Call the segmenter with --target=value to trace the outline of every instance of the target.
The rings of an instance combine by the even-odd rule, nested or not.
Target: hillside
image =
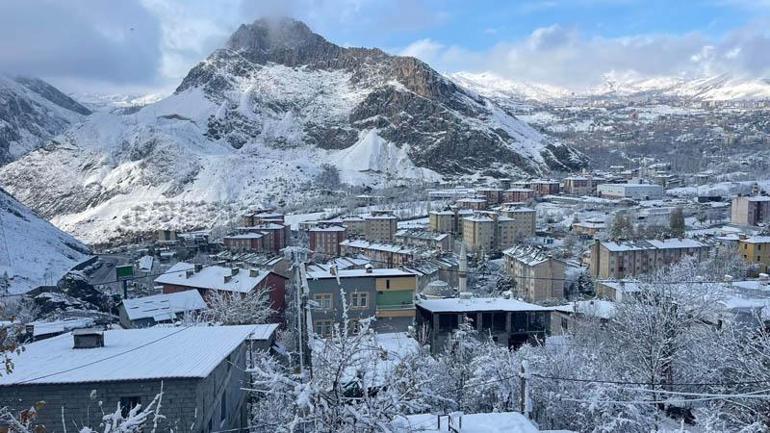
[[[10,279],[9,293],[14,294],[23,293],[42,285],[54,285],[64,274],[89,257],[87,247],[69,235],[64,233],[37,215],[0,188],[0,276],[6,273]]]
[[[47,140],[60,133],[89,114],[89,110],[43,80],[25,77],[11,77],[0,75],[0,165],[12,161],[45,144]]]
[[[545,137],[482,96],[464,90],[415,58],[392,56],[377,49],[345,48],[332,44],[300,22],[284,19],[260,21],[239,27],[226,44],[189,72],[173,95],[131,113],[99,112],[57,137],[52,144],[0,169],[0,182],[24,202],[62,228],[92,242],[111,240],[125,233],[166,228],[187,228],[213,224],[250,206],[278,200],[299,201],[316,191],[312,183],[324,164],[337,165],[343,183],[377,185],[400,180],[434,181],[449,176],[477,175],[508,176],[516,173],[543,174],[554,168],[567,170],[579,167],[585,161],[578,152]]]

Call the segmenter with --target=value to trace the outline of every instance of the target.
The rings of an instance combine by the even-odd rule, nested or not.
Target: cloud
[[[0,66],[7,73],[54,77],[78,76],[85,79],[104,80],[126,83],[148,83],[155,80],[159,66],[160,50],[160,25],[157,19],[153,16],[136,1],[98,2],[83,0],[74,0],[63,2],[52,0],[29,1],[25,0],[5,0],[0,3]]]
[[[610,38],[586,36],[577,30],[556,25],[536,29],[520,40],[500,43],[487,50],[473,51],[457,46],[446,46],[428,39],[418,40],[403,50],[416,56],[444,72],[467,70],[476,72],[489,71],[510,79],[541,82],[575,88],[599,84],[606,75],[644,77],[667,76],[698,76],[723,73],[756,77],[770,74],[770,37],[767,22],[757,21],[715,40],[699,33],[689,33],[681,35],[657,34]]]

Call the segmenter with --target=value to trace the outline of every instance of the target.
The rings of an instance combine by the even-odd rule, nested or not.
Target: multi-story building
[[[503,190],[496,188],[483,188],[477,190],[477,196],[486,200],[488,204],[497,204],[502,202],[503,196]]]
[[[437,249],[441,251],[452,251],[452,237],[449,233],[435,232],[420,230],[414,230],[404,229],[397,232],[394,239],[399,243],[404,245],[415,246],[430,249]]]
[[[15,414],[35,407],[43,400],[46,405],[37,411],[33,423],[45,427],[33,430],[54,433],[67,432],[67,427],[98,426],[104,422],[105,411],[110,413],[119,408],[124,415],[138,405],[146,408],[162,390],[162,416],[157,418],[157,432],[183,431],[194,433],[203,433],[218,430],[241,431],[249,427],[248,394],[243,385],[251,380],[247,371],[254,349],[269,350],[275,339],[276,324],[221,326],[156,327],[139,329],[79,330],[42,341],[26,344],[23,351],[13,358],[14,370],[0,376],[0,406]],[[0,431],[8,431],[7,424],[0,422]]]
[[[548,195],[558,195],[560,192],[560,182],[553,180],[541,180],[533,180],[529,182],[529,188],[533,189],[536,196],[542,197]]]
[[[534,190],[527,188],[511,188],[503,191],[503,202],[508,203],[524,203],[528,202],[533,199],[535,194]]]
[[[288,242],[290,238],[290,226],[277,223],[267,223],[250,226],[240,227],[236,229],[240,234],[257,233],[263,234],[262,243],[263,251],[269,251],[277,254],[288,245]]]
[[[626,198],[637,200],[657,200],[663,198],[664,191],[663,186],[651,184],[626,183],[616,184],[606,183],[608,184],[601,184],[597,186],[597,191],[600,197],[619,199]]]
[[[309,248],[314,252],[331,257],[336,257],[341,255],[341,250],[340,243],[346,239],[346,231],[345,227],[333,225],[332,226],[316,227],[310,228],[308,231]]]
[[[426,330],[432,352],[437,353],[444,349],[447,339],[465,320],[470,319],[472,324],[483,335],[491,335],[494,341],[510,348],[517,348],[526,343],[544,343],[549,328],[550,308],[510,299],[496,298],[450,298],[446,299],[432,299],[420,300],[417,304],[416,324],[420,331]]]
[[[365,236],[366,230],[366,219],[359,217],[346,217],[341,220],[342,225],[346,228],[346,236]]]
[[[493,212],[478,212],[473,215],[463,219],[463,240],[469,251],[474,253],[482,250],[486,252],[495,251],[501,251],[514,245],[516,240],[534,233],[531,219],[534,213],[524,210],[513,218]]]
[[[488,203],[486,198],[464,198],[456,201],[457,206],[463,209],[478,210],[486,210]]]
[[[313,329],[319,335],[328,336],[335,324],[341,324],[343,317],[342,296],[345,296],[349,318],[355,328],[355,323],[363,319],[376,318],[373,327],[380,332],[392,332],[405,331],[414,323],[415,311],[414,299],[417,281],[415,274],[397,269],[376,269],[368,266],[364,269],[331,271],[319,270],[307,271],[307,280],[310,299],[316,304],[312,311]]]
[[[770,236],[753,236],[738,239],[738,252],[743,259],[748,262],[757,267],[758,272],[767,273],[770,269]]]
[[[429,226],[431,231],[453,234],[457,236],[462,236],[463,232],[463,226],[462,219],[465,217],[474,215],[474,211],[466,209],[453,208],[444,210],[430,212],[429,217]]]
[[[565,272],[566,266],[564,262],[553,257],[550,252],[540,247],[524,245],[520,245],[504,251],[505,271],[516,281],[516,293],[531,302],[564,297]]]
[[[280,213],[275,213],[275,209],[269,208],[271,209],[263,209],[250,212],[242,217],[242,225],[248,227],[264,224],[274,223],[283,224],[284,222],[284,215]]]
[[[563,179],[563,190],[566,194],[582,196],[585,195],[592,195],[596,189],[596,185],[592,177],[586,176],[570,176]]]
[[[500,213],[504,216],[509,218],[511,222],[503,222],[502,225],[509,225],[513,226],[514,234],[514,240],[526,238],[534,237],[536,232],[536,213],[535,209],[523,206],[506,206],[501,209]]]
[[[390,211],[373,211],[371,215],[365,217],[365,237],[367,241],[374,242],[393,242],[397,228],[397,217]]]
[[[616,242],[596,240],[591,249],[590,266],[590,272],[594,278],[609,279],[619,279],[643,274],[655,271],[680,260],[686,256],[693,256],[702,259],[708,255],[709,247],[703,243],[690,239],[669,239],[665,240],[649,240]]]
[[[340,242],[341,254],[346,255],[363,255],[371,259],[374,266],[379,268],[396,267],[404,265],[413,261],[417,252],[415,248],[397,244],[371,242],[360,239],[349,239]]]
[[[227,236],[223,237],[223,243],[225,248],[231,251],[238,252],[262,252],[266,251],[264,243],[265,233],[244,233],[240,234]]]
[[[606,229],[606,224],[604,220],[596,219],[589,219],[585,221],[575,222],[571,225],[571,227],[574,233],[582,236],[591,237],[595,237],[602,231]]]
[[[733,198],[731,206],[731,221],[733,224],[754,226],[763,223],[770,223],[770,196],[740,196]]]

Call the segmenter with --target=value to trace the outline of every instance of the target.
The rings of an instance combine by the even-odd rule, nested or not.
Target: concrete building
[[[275,223],[280,224],[284,224],[284,215],[280,213],[276,213],[274,208],[268,209],[260,209],[248,213],[243,216],[241,225],[247,227],[265,224]]]
[[[264,242],[266,235],[263,233],[245,233],[233,235],[223,237],[223,244],[226,249],[236,252],[264,252],[268,250],[265,247]],[[272,236],[270,236],[270,240],[272,240]]]
[[[743,259],[748,262],[757,267],[757,271],[763,273],[768,273],[770,270],[770,236],[753,236],[749,237],[739,238],[738,243],[738,252]]]
[[[312,251],[331,257],[336,257],[341,255],[341,250],[340,243],[346,239],[346,228],[339,226],[327,226],[323,227],[314,227],[309,229],[308,234],[309,246]]]
[[[591,238],[595,237],[601,232],[607,228],[606,222],[604,220],[591,219],[584,221],[580,222],[576,222],[571,225],[572,230],[575,234]]]
[[[187,313],[197,313],[207,308],[205,301],[197,290],[189,290],[168,294],[162,294],[137,298],[124,299],[118,307],[121,326],[125,329],[150,327],[160,323],[171,323],[182,318]]]
[[[243,295],[261,290],[270,290],[271,308],[276,311],[275,320],[279,322],[282,321],[285,307],[285,291],[288,278],[275,272],[253,269],[232,268],[221,266],[209,266],[205,267],[184,262],[179,262],[154,280],[155,284],[161,286],[163,294],[169,294],[189,290],[197,290],[205,301],[213,291],[235,295]]]
[[[541,197],[548,195],[558,195],[560,192],[560,184],[558,181],[547,179],[549,180],[533,180],[529,182],[529,188],[533,189],[536,196]]]
[[[504,215],[500,215],[495,212],[478,212],[472,216],[463,219],[463,240],[469,251],[475,253],[481,250],[486,252],[501,251],[512,246],[520,235],[523,226],[528,226],[527,222],[522,223],[517,219],[510,218]]]
[[[239,235],[252,234],[256,233],[263,235],[262,242],[263,251],[268,251],[277,254],[288,245],[288,242],[291,236],[290,227],[281,223],[277,223],[273,222],[249,226],[240,227],[236,229]]]
[[[503,191],[503,202],[508,203],[525,203],[531,201],[534,197],[535,193],[534,190],[527,188],[513,188]]]
[[[393,242],[397,228],[397,217],[390,211],[375,211],[370,215],[365,217],[365,237],[367,241],[374,242]]]
[[[601,184],[597,186],[597,191],[600,197],[617,199],[626,198],[637,200],[655,200],[662,199],[664,194],[663,186],[651,184],[626,183],[614,184],[608,183],[606,184]]]
[[[502,202],[503,196],[503,190],[498,188],[481,188],[476,191],[478,197],[486,200],[487,204],[497,204]]]
[[[766,196],[743,196],[733,198],[731,205],[731,221],[733,224],[754,226],[764,223],[770,223],[770,197]]]
[[[439,211],[433,211],[429,213],[429,226],[432,231],[443,233],[449,233],[459,237],[463,235],[463,225],[462,220],[464,217],[473,215],[474,211],[466,209],[453,208]]]
[[[447,338],[467,318],[484,336],[491,335],[494,341],[509,348],[517,348],[526,343],[544,342],[549,328],[550,312],[549,308],[510,299],[496,298],[449,298],[418,300],[416,320],[418,331],[426,330],[433,353],[444,350]]]
[[[517,295],[531,302],[535,302],[550,299],[564,298],[564,291],[566,263],[553,257],[549,251],[537,246],[519,245],[504,251],[505,272],[515,280]]]
[[[173,230],[158,230],[157,235],[158,233],[158,243],[175,243],[177,240],[177,232]]]
[[[455,202],[457,206],[463,209],[467,209],[476,211],[481,210],[487,209],[488,203],[487,198],[464,198],[458,200]]]
[[[709,247],[703,243],[690,239],[669,239],[665,240],[649,240],[616,242],[596,240],[591,249],[590,266],[591,275],[595,278],[606,279],[619,279],[643,274],[655,271],[680,260],[686,256],[693,256],[702,259],[708,255]]]
[[[405,331],[413,324],[415,313],[414,299],[417,281],[415,274],[397,269],[376,269],[368,266],[364,269],[331,271],[321,270],[307,271],[307,280],[310,298],[316,305],[312,311],[313,328],[318,335],[326,336],[330,334],[333,326],[342,322],[343,312],[341,295],[344,293],[348,307],[348,316],[352,322],[373,317],[377,319],[372,327],[379,332],[398,332]]]
[[[503,206],[500,212],[503,216],[511,219],[514,231],[514,240],[534,237],[536,232],[536,213],[535,209],[523,206]]]
[[[402,266],[413,262],[418,251],[413,247],[398,244],[371,242],[361,239],[349,239],[340,242],[341,254],[349,256],[363,255],[372,260],[372,266],[379,268],[388,268]]]
[[[570,176],[563,179],[563,192],[566,194],[579,196],[590,195],[594,194],[596,190],[596,184],[592,178],[588,176]]]
[[[395,236],[395,241],[403,245],[414,246],[429,249],[444,251],[452,251],[452,237],[449,233],[435,232],[420,230],[403,229],[398,231]]]
[[[341,220],[342,225],[346,228],[346,236],[365,236],[366,232],[366,221],[364,218],[356,217],[346,217]]]
[[[197,433],[246,428],[248,424],[247,395],[243,385],[250,382],[247,363],[249,350],[271,348],[278,324],[240,326],[162,327],[122,330],[84,330],[25,345],[25,350],[14,358],[14,371],[0,376],[0,407],[7,407],[14,414],[35,406],[36,402],[45,401],[45,405],[37,414],[35,424],[44,425],[46,433],[61,433],[82,426],[98,428],[105,411],[110,412],[119,407],[126,412],[138,404],[146,407],[163,388],[163,399],[158,432],[181,431]]]

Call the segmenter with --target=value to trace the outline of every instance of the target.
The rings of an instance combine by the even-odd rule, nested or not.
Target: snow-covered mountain
[[[524,102],[528,101],[549,102],[574,98],[636,98],[640,97],[680,99],[690,101],[714,101],[765,100],[770,99],[770,79],[741,78],[725,74],[695,78],[671,77],[664,76],[660,77],[644,78],[635,75],[621,76],[614,74],[607,74],[602,84],[582,90],[572,90],[547,84],[510,80],[489,72],[481,73],[458,72],[448,76],[453,80],[470,90],[499,102],[505,100]]]
[[[12,77],[0,75],[0,164],[5,164],[45,144],[47,140],[63,131],[71,125],[82,120],[91,111],[41,79],[23,77]]]
[[[127,232],[169,227],[180,228],[208,225],[249,205],[278,200],[300,200],[312,190],[312,181],[326,164],[337,165],[343,182],[376,185],[393,179],[436,180],[445,175],[543,173],[552,168],[569,169],[582,165],[583,156],[568,147],[549,140],[484,97],[465,91],[415,58],[391,56],[377,49],[342,48],[311,32],[302,22],[283,19],[258,21],[240,27],[223,47],[192,69],[172,95],[132,113],[98,112],[58,137],[50,145],[0,169],[0,181],[20,199],[64,229],[92,242],[109,240]]]
[[[41,218],[2,189],[0,189],[0,276],[7,274],[10,282],[9,293],[14,294],[23,293],[42,285],[54,285],[70,270],[76,265],[88,259],[88,249],[73,237],[63,232]]]

